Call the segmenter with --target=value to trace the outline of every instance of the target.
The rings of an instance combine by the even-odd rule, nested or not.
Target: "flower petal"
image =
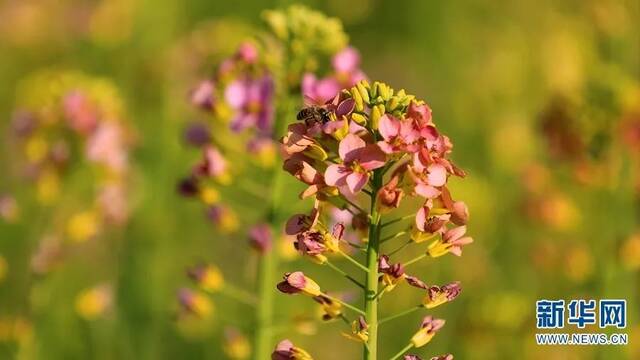
[[[339,164],[331,164],[326,170],[324,175],[326,184],[332,186],[339,186],[344,185],[344,181],[345,177],[349,175],[352,171],[343,165]]]
[[[369,178],[368,174],[366,174],[355,172],[353,172],[346,177],[346,182],[349,189],[354,194],[359,192],[366,184]]]
[[[340,158],[346,162],[352,161],[357,154],[353,151],[365,147],[366,145],[365,141],[359,137],[353,134],[347,134],[344,139],[340,142],[339,147],[339,152]]]
[[[386,155],[380,148],[377,144],[369,144],[357,152],[357,157],[361,166],[367,170],[373,170],[384,166],[386,161]]]

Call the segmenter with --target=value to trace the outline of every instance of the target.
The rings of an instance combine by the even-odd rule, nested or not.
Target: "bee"
[[[297,120],[304,121],[307,126],[312,126],[319,123],[321,124],[325,124],[330,121],[330,112],[323,107],[315,106],[310,106],[302,109],[297,115]]]

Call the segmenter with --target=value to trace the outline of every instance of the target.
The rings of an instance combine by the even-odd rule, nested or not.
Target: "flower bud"
[[[310,354],[309,354],[304,350],[294,346],[292,342],[288,340],[282,340],[276,347],[274,351],[271,356],[271,360],[313,360]]]
[[[441,287],[435,286],[428,287],[427,294],[423,300],[423,306],[428,309],[433,308],[445,303],[453,300],[460,294],[461,290],[460,283],[458,282],[454,282],[452,283]]]
[[[464,202],[460,201],[457,201],[453,204],[453,208],[451,214],[451,219],[454,224],[459,225],[465,225],[467,222],[469,217],[468,208]]]
[[[313,280],[305,276],[303,272],[298,271],[291,273],[286,273],[284,276],[284,281],[278,283],[277,288],[282,292],[286,294],[296,294],[301,293],[305,295],[313,297],[321,295],[322,293],[318,284]]]
[[[364,102],[364,103],[368,104],[370,101],[369,95],[367,90],[364,85],[363,82],[358,82],[356,85],[356,87]]]
[[[236,329],[234,328],[226,328],[224,334],[224,340],[223,349],[225,353],[230,359],[237,360],[241,360],[248,359],[251,353],[251,346],[246,336],[245,336]]]
[[[385,112],[385,108],[383,104],[381,104],[373,106],[370,117],[372,129],[377,130],[379,126],[379,121],[381,117]]]
[[[386,104],[386,110],[390,112],[392,112],[396,110],[400,104],[397,96],[393,96]]]
[[[365,126],[367,122],[367,120],[366,116],[358,113],[353,113],[351,116],[352,120],[356,122],[356,123],[360,125]]]
[[[355,102],[355,110],[359,112],[365,111],[364,110],[364,101],[360,93],[356,87],[352,87],[350,90],[350,93]]]
[[[212,293],[218,291],[222,288],[224,284],[224,280],[222,275],[219,269],[215,266],[206,264],[202,264],[192,268],[187,271],[187,275],[203,290]]]
[[[423,320],[421,324],[420,329],[415,333],[411,339],[411,342],[416,349],[423,346],[430,342],[433,337],[437,331],[441,329],[445,325],[445,320],[439,319],[435,319],[431,316],[426,316]]]
[[[179,302],[183,310],[202,318],[208,317],[212,313],[213,309],[213,305],[208,298],[203,295],[186,288],[184,288],[179,291],[178,296]]]

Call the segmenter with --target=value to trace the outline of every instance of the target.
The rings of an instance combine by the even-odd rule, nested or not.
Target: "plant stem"
[[[411,238],[410,240],[401,245],[400,247],[388,253],[388,256],[391,256],[395,254],[404,249],[404,248],[412,243],[412,242]]]
[[[391,220],[381,225],[380,227],[383,228],[396,223],[402,221],[415,217],[415,215],[407,215],[393,220]]]
[[[325,264],[335,271],[343,276],[355,284],[359,287],[363,289],[366,287],[356,279],[335,265],[330,262],[328,259],[325,263]]]
[[[379,321],[379,325],[384,323],[402,316],[407,315],[416,311],[422,308],[422,304],[417,306],[413,307],[401,312],[382,319]]]
[[[339,303],[353,311],[361,315],[362,315],[366,314],[360,309],[340,299],[323,293],[324,296],[334,301]]]
[[[273,317],[276,276],[275,272],[278,268],[278,252],[273,246],[262,253],[259,266],[258,283],[258,295],[259,301],[256,316],[257,321],[254,341],[253,360],[268,360],[273,345],[274,327],[274,321]],[[278,216],[278,212],[284,189],[284,172],[278,167],[273,167],[270,188],[272,192],[269,198],[270,203],[266,217],[275,237],[280,233],[282,225]],[[284,130],[291,112],[291,102],[285,97],[281,102],[274,126],[274,141],[277,141],[278,137]]]
[[[426,253],[424,253],[408,261],[403,264],[405,267],[418,261],[426,257],[427,256]]]
[[[340,250],[339,252],[342,256],[362,270],[366,272],[370,271],[369,270],[369,269],[347,254]]]
[[[259,269],[259,301],[257,309],[257,325],[255,339],[255,344],[253,358],[257,360],[264,360],[268,359],[268,355],[270,350],[273,333],[273,308],[275,288],[273,284],[275,283],[275,270],[277,267],[276,250],[270,249],[262,254]]]
[[[400,357],[405,353],[410,350],[413,346],[412,342],[411,344],[410,342],[407,346],[400,350],[397,354],[393,356],[390,360],[394,360],[399,358]]]
[[[386,242],[402,236],[408,233],[406,232],[408,231],[401,231],[397,233],[386,237],[381,239],[380,242],[382,244]]]
[[[371,219],[369,229],[366,262],[368,270],[366,279],[365,304],[365,319],[369,327],[369,334],[367,343],[364,350],[364,360],[377,360],[377,345],[378,323],[377,317],[378,313],[378,301],[377,297],[378,289],[378,263],[380,240],[380,215],[377,210],[376,205],[376,199],[378,191],[382,186],[383,174],[379,169],[374,171],[371,183],[372,189],[371,194],[370,213]]]

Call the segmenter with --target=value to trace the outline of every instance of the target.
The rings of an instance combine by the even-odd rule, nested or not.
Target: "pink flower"
[[[301,87],[303,95],[314,100],[315,102],[324,103],[333,98],[338,93],[341,88],[339,83],[335,78],[331,77],[320,79],[318,79],[314,74],[308,73],[303,76]]]
[[[299,195],[302,199],[316,194],[326,186],[323,175],[316,170],[311,164],[312,160],[303,155],[297,153],[285,160],[283,165],[283,169],[305,184],[310,186]]]
[[[435,241],[428,246],[427,255],[435,258],[446,254],[451,253],[457,256],[462,256],[462,247],[473,242],[473,238],[464,235],[466,232],[466,226],[460,226],[447,230],[442,236],[442,238]]]
[[[275,349],[271,355],[271,360],[313,360],[311,356],[304,350],[293,345],[292,341],[285,339],[278,343]]]
[[[318,220],[319,212],[318,208],[319,204],[317,201],[309,215],[303,214],[297,214],[292,216],[287,222],[285,226],[285,233],[288,235],[296,235],[304,231],[312,229],[316,224]]]
[[[331,62],[335,73],[325,78],[319,79],[313,74],[309,73],[303,75],[301,86],[303,95],[321,104],[325,103],[332,99],[339,93],[341,88],[348,88],[355,85],[359,81],[366,79],[365,74],[359,69],[360,61],[360,57],[358,51],[351,47],[347,47],[335,55]]]
[[[450,218],[450,214],[443,214],[432,216],[429,215],[430,211],[430,208],[427,204],[419,209],[416,215],[416,228],[422,232],[429,233],[442,233],[446,230],[445,226],[448,222]]]
[[[115,172],[119,173],[125,170],[127,166],[128,158],[123,137],[123,132],[120,126],[113,121],[103,121],[88,139],[86,151],[88,159],[95,162],[103,164]]]
[[[443,242],[451,246],[449,252],[457,256],[462,256],[462,247],[473,242],[472,238],[468,236],[464,236],[466,232],[466,226],[461,226],[448,230],[443,236]]]
[[[451,354],[442,354],[444,355],[435,356],[437,357],[432,357],[431,360],[453,360],[454,358],[455,357]]]
[[[258,51],[254,44],[247,42],[243,42],[239,47],[237,53],[237,57],[242,61],[248,64],[251,64],[256,62],[258,58]]]
[[[325,182],[329,185],[339,187],[342,193],[350,193],[354,194],[358,192],[365,186],[369,179],[370,171],[384,166],[386,158],[384,154],[376,144],[366,144],[364,140],[357,136],[349,133],[339,144],[339,155],[343,162],[342,164],[333,164],[329,166],[325,172]]]
[[[282,138],[283,150],[289,155],[301,152],[305,150],[314,143],[314,139],[307,134],[307,128],[305,124],[301,123],[295,123],[288,126],[287,134]]]
[[[204,110],[212,110],[214,106],[214,94],[215,86],[212,80],[204,80],[199,83],[190,93],[190,100],[192,104]]]
[[[340,82],[341,87],[349,87],[366,78],[365,74],[359,69],[360,63],[360,56],[358,51],[352,47],[347,47],[333,56],[332,65],[336,74],[336,76]]]
[[[404,194],[402,188],[398,187],[400,179],[400,174],[395,174],[388,183],[381,188],[378,193],[378,199],[383,209],[398,208],[401,200]]]
[[[313,297],[321,295],[322,293],[318,284],[313,280],[305,276],[304,272],[299,271],[291,273],[285,273],[283,281],[277,284],[277,289],[286,294],[297,294],[301,293],[305,295]]]
[[[272,235],[271,228],[266,224],[258,224],[249,229],[249,239],[252,246],[263,254],[271,249],[272,241]]]
[[[423,301],[424,306],[429,309],[433,308],[442,304],[453,300],[459,295],[461,291],[460,282],[454,282],[449,284],[441,286],[433,286],[429,287],[427,291],[427,295]]]
[[[218,178],[226,175],[227,167],[228,167],[227,162],[224,157],[221,153],[215,146],[210,145],[203,148],[203,157],[201,161],[194,170],[195,175],[212,177],[213,178]]]
[[[407,110],[407,117],[410,118],[418,129],[424,129],[430,126],[433,126],[432,117],[432,111],[430,107],[426,104],[419,104],[412,100]]]
[[[418,150],[417,146],[413,144],[418,138],[419,134],[414,128],[412,124],[408,121],[400,120],[391,115],[385,114],[380,118],[378,131],[379,131],[384,140],[377,143],[381,150],[388,154],[400,152],[413,152]]]
[[[273,103],[274,85],[271,77],[266,75],[259,79],[253,79],[247,78],[235,80],[227,86],[224,93],[226,101],[235,112],[234,117],[231,122],[231,129],[238,132],[250,127],[254,126],[263,132],[270,132],[273,119]]]
[[[96,110],[85,95],[79,91],[73,91],[64,97],[63,102],[63,107],[65,115],[71,128],[79,133],[86,135],[92,132],[96,128],[98,121],[98,114]]]

